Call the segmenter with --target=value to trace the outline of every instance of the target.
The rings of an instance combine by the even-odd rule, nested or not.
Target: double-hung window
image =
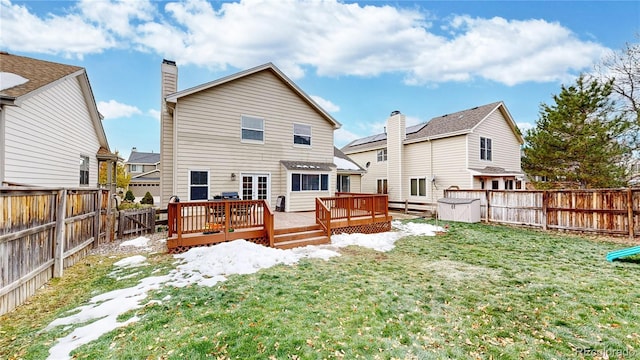
[[[133,173],[138,173],[142,172],[142,165],[130,164],[130,172]]]
[[[241,125],[242,141],[247,142],[264,143],[264,119],[261,118],[242,115],[241,120]]]
[[[329,188],[329,174],[307,174],[293,173],[291,179],[291,191],[297,192],[300,191],[327,191]]]
[[[189,172],[189,200],[207,200],[209,192],[209,175],[208,171],[193,171],[193,170]]]
[[[296,145],[311,146],[311,126],[302,124],[293,124],[293,143]]]
[[[381,149],[377,150],[377,162],[382,162],[387,161],[387,149],[385,148],[386,149]]]
[[[489,138],[481,137],[480,140],[480,159],[482,160],[491,161],[492,159],[492,140]]]
[[[89,157],[85,156],[80,156],[80,166],[79,181],[79,185],[89,185],[89,176],[90,164]]]
[[[413,178],[410,180],[411,190],[411,196],[426,196],[426,178]]]

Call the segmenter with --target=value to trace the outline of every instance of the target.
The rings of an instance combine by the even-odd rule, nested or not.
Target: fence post
[[[548,228],[548,215],[547,217],[548,209],[548,190],[543,190],[542,195],[542,213],[541,215],[542,229],[546,231]]]
[[[54,268],[53,277],[62,277],[64,265],[64,248],[66,233],[66,226],[65,222],[66,216],[66,212],[67,192],[65,188],[58,191],[57,199],[56,222],[55,240],[54,261]]]
[[[632,241],[634,238],[635,233],[634,229],[634,225],[633,193],[631,187],[627,188],[627,201],[628,219],[629,233],[629,237]]]
[[[408,214],[408,199],[405,199],[405,206],[404,213],[407,214]]]
[[[489,220],[491,219],[490,212],[491,193],[490,189],[485,191],[486,207],[487,207],[486,212],[486,222],[488,223],[492,222]]]
[[[100,232],[101,212],[101,208],[102,192],[100,189],[96,191],[96,199],[94,203],[95,207],[94,230],[94,245],[99,244]]]

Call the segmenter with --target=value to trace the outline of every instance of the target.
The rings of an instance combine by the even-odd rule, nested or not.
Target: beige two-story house
[[[227,192],[237,192],[242,199],[263,199],[275,207],[277,198],[285,196],[285,211],[306,211],[315,209],[315,197],[332,196],[335,192],[337,175],[334,160],[333,132],[341,125],[305,93],[273,64],[269,63],[187,89],[177,92],[178,69],[174,61],[164,60],[161,67],[162,102],[160,167],[161,181],[161,203],[165,205],[174,194],[182,201],[192,201],[212,199]]]
[[[410,201],[434,203],[444,195],[444,190],[448,188],[471,189],[524,189],[520,158],[520,149],[523,139],[513,119],[502,101],[433,118],[428,122],[409,127],[405,127],[405,116],[398,111],[394,111],[388,119],[385,133],[374,135],[356,140],[343,147],[342,151],[368,171],[362,176],[361,187],[363,192],[378,193],[388,193],[390,201]]]

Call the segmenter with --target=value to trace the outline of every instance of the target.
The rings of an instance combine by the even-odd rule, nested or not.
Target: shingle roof
[[[132,151],[127,162],[131,164],[155,164],[160,162],[160,153],[152,153],[144,152]]]
[[[28,80],[27,82],[7,89],[1,90],[0,94],[12,97],[20,97],[55,81],[82,70],[82,67],[51,62],[20,56],[9,54],[5,52],[0,52],[0,72],[12,73],[20,76]]]
[[[413,141],[423,139],[429,139],[446,137],[468,132],[470,131],[491,113],[503,103],[500,101],[445,115],[433,118],[427,122],[411,126],[406,128],[406,141]],[[386,147],[386,134],[377,134],[371,136],[355,140],[341,149],[346,153],[348,153]]]
[[[348,162],[353,165],[348,168],[343,168],[340,163],[336,163],[337,169],[339,171],[353,173],[358,173],[362,172],[363,173],[367,171],[359,165],[350,158],[339,149],[335,147],[334,148],[334,158],[338,158]],[[353,168],[358,168],[356,169],[358,170],[354,169]],[[336,161],[336,159],[333,160]]]

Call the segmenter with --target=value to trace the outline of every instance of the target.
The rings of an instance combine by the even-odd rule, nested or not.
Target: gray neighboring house
[[[127,172],[131,175],[131,179],[129,188],[137,199],[143,197],[149,191],[154,198],[154,204],[158,204],[160,199],[160,153],[139,152],[134,146],[128,159],[125,164]]]

